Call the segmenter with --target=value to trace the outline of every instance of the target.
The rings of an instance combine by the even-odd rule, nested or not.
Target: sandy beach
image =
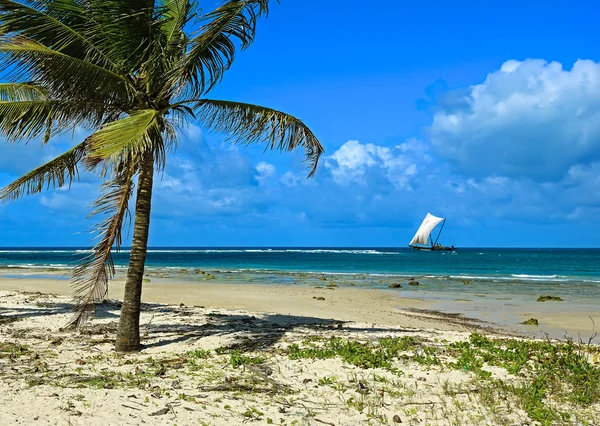
[[[198,284],[163,282],[156,283],[144,283],[143,300],[148,303],[194,306],[202,306],[225,309],[238,309],[255,312],[266,312],[287,315],[346,321],[358,321],[366,323],[403,327],[450,329],[466,329],[461,324],[469,321],[450,321],[440,315],[434,319],[427,319],[430,315],[411,313],[411,309],[426,310],[431,304],[423,300],[402,298],[389,291],[347,288],[308,288],[304,286],[281,286],[248,284],[244,285],[210,282]],[[65,296],[72,296],[72,289],[67,281],[63,280],[19,278],[0,278],[0,290],[50,293]],[[115,300],[122,298],[124,284],[123,280],[115,280],[110,284],[108,298]]]
[[[123,282],[111,282],[108,302],[98,306],[97,315],[82,330],[62,330],[71,314],[73,307],[69,281],[31,278],[6,278],[0,282],[0,424],[51,424],[178,425],[275,424],[290,425],[423,424],[458,425],[534,424],[530,408],[503,383],[527,390],[535,370],[514,371],[481,355],[486,363],[467,359],[478,351],[495,351],[487,339],[499,348],[521,341],[534,346],[525,350],[536,361],[537,342],[504,339],[515,331],[503,330],[466,318],[429,311],[427,301],[400,298],[390,291],[344,288],[308,288],[304,286],[269,286],[216,283],[196,284],[145,283],[141,321],[144,348],[139,354],[115,354],[113,347]],[[562,413],[597,425],[600,406],[597,401],[577,406],[559,397],[559,392],[544,401],[549,413]],[[600,377],[597,346],[586,346],[581,359]]]

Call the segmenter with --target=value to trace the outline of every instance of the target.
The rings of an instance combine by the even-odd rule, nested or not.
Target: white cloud
[[[490,73],[483,83],[471,87],[466,96],[442,107],[434,116],[430,131],[432,145],[439,154],[456,164],[461,172],[475,176],[500,175],[512,177],[528,177],[538,180],[560,180],[572,165],[588,163],[600,159],[600,64],[587,60],[578,60],[570,70],[565,70],[560,63],[529,59],[521,62],[513,60],[505,62],[498,71]]]
[[[403,189],[411,189],[411,181],[414,180],[420,169],[421,165],[430,163],[431,159],[427,153],[427,149],[424,144],[415,139],[411,139],[404,143],[392,148],[376,145],[371,143],[363,144],[355,140],[348,141],[330,156],[326,158],[325,165],[331,172],[334,181],[339,185],[348,185],[356,183],[365,185],[380,175],[396,187]]]
[[[281,176],[280,181],[281,184],[290,187],[297,186],[306,179],[304,176],[304,178],[297,174],[291,171],[288,171]]]
[[[276,167],[273,165],[262,161],[257,164],[255,168],[257,173],[256,178],[259,183],[262,183],[268,179],[276,174]]]

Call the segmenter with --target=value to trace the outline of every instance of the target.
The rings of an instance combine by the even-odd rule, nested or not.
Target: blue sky
[[[224,144],[222,135],[207,133],[198,122],[184,131],[178,150],[171,156],[165,173],[156,180],[150,245],[159,246],[405,246],[427,212],[448,218],[442,241],[457,246],[598,247],[600,206],[600,54],[596,18],[599,8],[591,2],[570,3],[562,1],[425,2],[313,0],[282,0],[278,6],[274,1],[268,18],[259,22],[256,43],[240,54],[221,85],[208,97],[256,103],[286,111],[307,123],[327,149],[315,177],[307,181],[301,154],[264,153],[261,146],[247,147]],[[98,193],[98,180],[83,174],[81,181],[70,189],[45,193],[0,206],[0,246],[88,246],[92,240],[89,230],[98,218],[86,220],[88,206]],[[36,140],[27,145],[0,144],[0,185],[4,185],[86,136],[78,134],[59,137],[42,150]],[[210,10],[214,1],[199,2]]]

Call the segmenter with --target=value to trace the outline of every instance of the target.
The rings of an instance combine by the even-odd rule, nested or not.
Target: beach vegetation
[[[0,358],[8,358],[13,359],[24,355],[30,352],[28,347],[17,343],[7,342],[0,342]]]
[[[211,354],[211,350],[199,349],[195,349],[197,350],[190,351],[186,353],[187,357],[193,359],[206,359],[210,358]]]
[[[337,381],[338,380],[336,376],[325,376],[318,379],[318,384],[321,386],[330,385],[334,385]]]
[[[304,340],[301,345],[291,344],[288,350],[290,359],[312,358],[317,359],[326,359],[340,357],[343,361],[361,368],[381,368],[391,370],[396,370],[393,366],[393,361],[403,356],[404,352],[416,349],[420,344],[419,339],[413,337],[385,338],[379,340],[378,344],[366,343],[344,339],[340,337],[333,337],[329,339],[313,339]],[[419,354],[418,359],[423,362],[433,362],[431,357],[432,353]]]
[[[7,0],[0,2],[0,25],[2,32],[0,43],[1,68],[7,81],[0,84],[0,134],[10,142],[41,140],[43,146],[49,145],[56,136],[84,128],[90,135],[70,149],[21,177],[0,190],[0,200],[6,202],[48,189],[67,188],[79,179],[81,169],[93,173],[102,180],[100,195],[91,207],[91,215],[99,218],[95,230],[97,243],[90,256],[74,269],[72,280],[80,303],[69,326],[78,327],[95,313],[94,305],[107,297],[108,282],[115,274],[112,252],[120,248],[127,228],[133,223],[133,232],[123,300],[115,345],[116,351],[127,352],[140,350],[139,318],[155,173],[164,171],[169,154],[176,149],[180,130],[195,120],[205,129],[224,134],[231,143],[250,144],[264,142],[267,149],[286,151],[303,150],[310,169],[308,176],[313,176],[323,148],[311,130],[300,120],[281,111],[253,104],[209,98],[209,94],[233,63],[237,50],[247,48],[254,41],[257,22],[268,14],[269,0],[228,0],[206,13],[195,1],[169,0],[158,2],[118,0],[55,1],[43,0],[22,3]],[[134,206],[133,215],[129,211],[130,204]]]
[[[563,301],[563,299],[561,297],[557,296],[546,295],[544,296],[540,296],[537,298],[537,302],[556,301]]]
[[[472,333],[468,340],[461,340],[439,346],[412,337],[392,338],[383,338],[376,342],[360,342],[336,337],[328,339],[314,337],[290,346],[288,356],[292,359],[310,358],[315,359],[339,358],[344,362],[364,369],[379,368],[398,374],[402,370],[401,362],[415,362],[421,365],[444,369],[454,369],[473,376],[471,383],[452,383],[447,380],[440,385],[443,393],[451,397],[461,394],[473,395],[493,413],[501,413],[500,405],[514,405],[525,411],[532,419],[543,425],[570,423],[574,420],[585,422],[586,408],[600,403],[600,366],[595,365],[592,359],[600,353],[599,347],[568,340],[561,342],[490,338],[478,333]],[[365,399],[358,396],[346,400],[346,404],[361,412],[365,409]],[[385,391],[392,397],[410,397],[409,388],[404,386],[404,390],[389,388]],[[319,378],[319,384],[329,384],[330,378]],[[373,384],[387,382],[374,376]],[[359,385],[358,393],[364,393],[364,388]],[[362,383],[360,379],[354,378],[355,383]],[[470,389],[476,389],[476,393],[471,393]]]
[[[244,365],[250,365],[263,364],[267,359],[263,357],[250,356],[241,354],[239,350],[234,350],[230,352],[229,364],[235,368]]]

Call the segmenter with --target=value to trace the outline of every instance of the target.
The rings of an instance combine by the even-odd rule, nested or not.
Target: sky
[[[310,179],[301,153],[264,152],[264,146],[231,145],[196,121],[182,132],[177,150],[170,154],[166,170],[155,179],[150,246],[310,246],[405,247],[427,213],[448,218],[440,242],[459,247],[600,247],[600,55],[597,17],[600,7],[592,2],[540,1],[437,1],[421,2],[329,0],[272,1],[269,17],[259,22],[255,43],[240,54],[220,85],[207,97],[253,103],[279,109],[304,120],[326,148],[315,176]],[[0,205],[0,246],[90,246],[93,242],[90,230],[100,218],[87,218],[89,206],[99,192],[99,180],[84,173],[75,185]],[[25,144],[0,143],[0,187],[8,183],[86,137],[83,132],[59,136],[42,149],[38,140]],[[215,1],[199,1],[206,10],[214,7]]]

